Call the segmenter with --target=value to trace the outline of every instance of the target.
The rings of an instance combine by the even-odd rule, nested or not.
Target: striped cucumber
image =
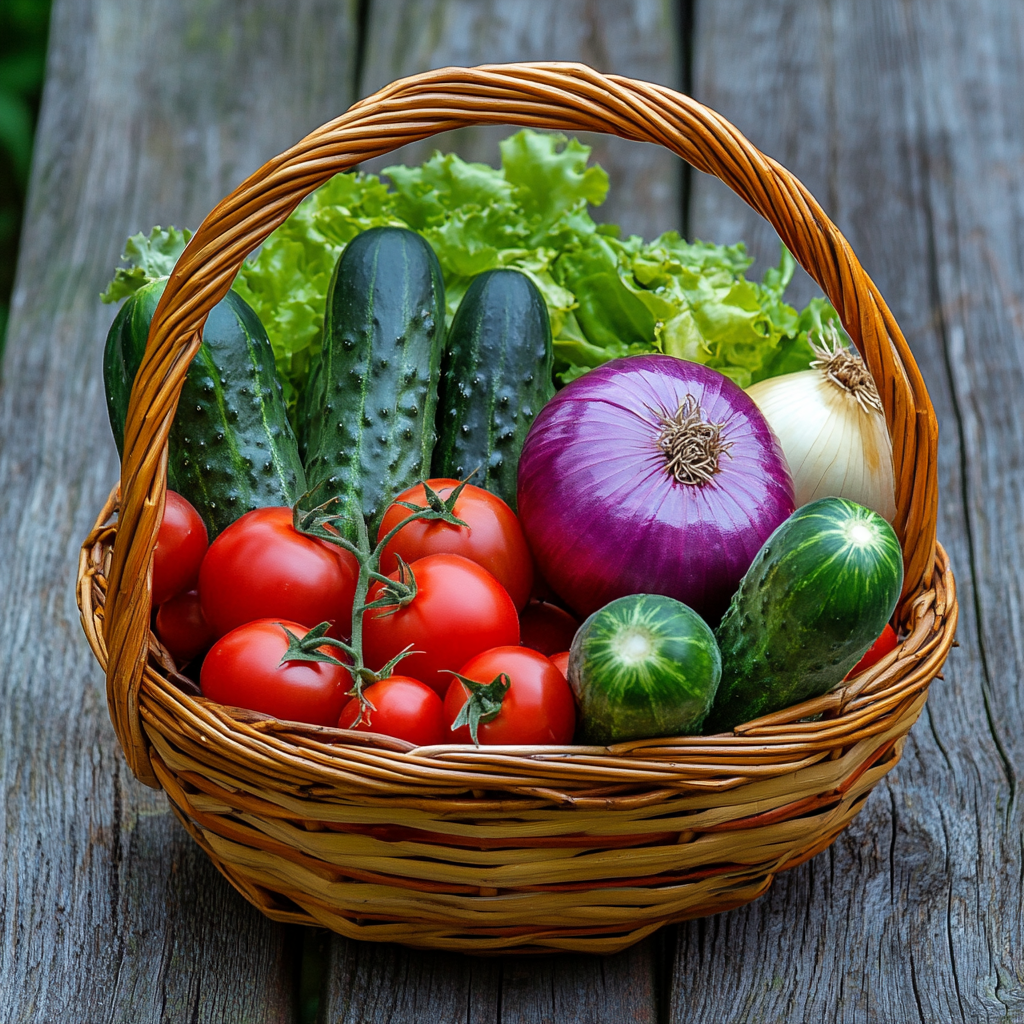
[[[203,342],[188,370],[169,435],[168,484],[194,505],[206,523],[210,539],[247,511],[260,507],[293,504],[305,489],[305,480],[268,337],[255,312],[233,291],[211,310],[203,331]],[[128,396],[143,355],[150,322],[167,280],[162,278],[150,282],[130,296],[109,330],[104,356],[104,376],[112,431],[121,453]]]
[[[387,227],[365,230],[347,245],[337,264],[328,290],[322,352],[310,369],[307,392],[299,404],[308,483],[321,499],[338,496],[343,514],[362,512],[373,537],[386,508],[396,495],[429,476],[435,437],[434,423],[444,330],[444,288],[440,266],[432,248],[422,237],[406,229]]]
[[[170,434],[169,464],[180,492],[193,503],[206,522],[211,540],[229,524],[251,509],[294,504],[305,490],[305,478],[268,335],[256,314],[241,297],[232,291],[211,310],[203,331],[203,343],[188,371]]]
[[[712,630],[692,609],[675,599],[659,595],[637,594],[616,599],[591,615],[576,633],[570,651],[568,677],[579,707],[582,733],[587,742],[607,744],[634,739],[698,733],[713,701],[721,675],[721,658]]]
[[[119,457],[123,456],[124,429],[131,388],[143,357],[150,324],[160,298],[167,283],[167,278],[160,278],[150,282],[135,292],[124,302],[108,332],[103,355],[103,375],[109,421]]]
[[[722,681],[704,732],[718,732],[825,693],[838,686],[879,635],[893,613],[901,591],[903,575],[902,549],[891,527],[880,515],[851,501],[830,496],[801,507],[775,530],[752,562],[715,634],[722,654]]]
[[[525,436],[538,412],[553,394],[551,330],[546,305],[538,289],[528,277],[512,269],[497,269],[475,277],[458,308],[448,334],[438,402],[438,439],[433,458],[433,476],[463,479],[475,470],[480,470],[472,481],[502,498],[511,508],[516,509],[516,485],[519,456]]]

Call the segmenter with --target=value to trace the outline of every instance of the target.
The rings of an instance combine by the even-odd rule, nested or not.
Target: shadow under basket
[[[514,64],[427,72],[392,84],[267,163],[212,211],[179,259],[156,312],[128,411],[121,481],[81,549],[78,602],[89,644],[106,672],[110,716],[129,765],[141,782],[164,789],[183,825],[237,890],[272,919],[327,927],[352,938],[476,952],[619,951],[667,923],[729,910],[762,895],[777,875],[826,848],[856,815],[874,785],[893,767],[953,642],[957,616],[955,586],[945,553],[935,541],[937,427],[927,391],[899,327],[842,235],[800,183],[713,111],[665,87],[602,74],[576,64]],[[413,747],[388,737],[295,724],[219,706],[200,697],[150,632],[149,568],[164,505],[167,431],[206,316],[227,291],[242,261],[308,194],[334,174],[442,130],[487,123],[575,132],[596,130],[665,146],[701,170],[716,175],[766,218],[834,304],[878,385],[893,446],[897,511],[894,526],[904,551],[905,585],[897,615],[903,637],[895,651],[836,691],[718,735],[640,740],[609,747]]]

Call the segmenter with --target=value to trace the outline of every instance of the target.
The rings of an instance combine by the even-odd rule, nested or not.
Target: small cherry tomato
[[[282,661],[289,647],[288,630],[300,640],[310,631],[299,623],[284,620],[260,619],[238,627],[219,639],[205,656],[200,675],[200,687],[204,696],[220,703],[256,711],[286,720],[335,727],[352,685],[352,678],[345,666],[324,662],[297,660]],[[343,659],[343,655],[335,648],[324,645],[315,650]]]
[[[297,532],[292,525],[292,509],[284,507],[269,507],[250,511],[228,526],[214,541],[201,565],[199,589],[203,613],[218,637],[245,623],[264,618],[281,618],[311,626],[326,621],[332,622],[331,635],[341,637],[350,635],[352,608],[359,568],[356,559],[348,552],[327,542]]]
[[[568,668],[570,654],[569,650],[548,656],[549,658],[562,674],[567,678]]]
[[[580,624],[570,613],[551,603],[539,601],[531,601],[520,613],[521,644],[546,655],[550,655],[569,648]]]
[[[357,726],[353,724],[359,716],[359,701],[354,697],[346,704],[337,723],[339,728],[378,733],[402,739],[420,746],[451,742],[445,721],[442,701],[435,691],[420,681],[406,676],[392,676],[368,686],[363,692],[375,710],[364,712],[363,719]]]
[[[845,678],[849,679],[864,671],[896,647],[898,643],[897,635],[891,626],[887,624],[883,631],[861,659],[848,674]]]
[[[410,566],[416,585],[416,596],[403,607],[373,609],[363,616],[363,655],[368,668],[379,671],[392,658],[407,647],[417,652],[401,659],[399,670],[427,684],[441,694],[446,691],[452,678],[450,671],[480,652],[492,647],[519,643],[519,625],[514,604],[506,591],[490,573],[476,563],[455,554],[436,554],[415,560]],[[370,588],[369,601],[381,596],[382,585],[378,583]],[[399,579],[396,571],[390,578]]]
[[[198,591],[190,590],[169,599],[158,607],[155,619],[155,633],[179,666],[195,659],[213,643],[216,637],[202,615]]]
[[[159,531],[153,557],[152,606],[157,607],[176,595],[195,587],[208,545],[208,536],[205,524],[196,509],[184,498],[169,489],[166,493],[164,514]]]
[[[533,562],[523,531],[515,514],[502,499],[481,488],[467,483],[456,501],[453,511],[455,516],[468,524],[465,528],[438,521],[417,520],[405,526],[390,542],[381,556],[381,573],[389,574],[397,569],[396,552],[407,562],[432,554],[448,553],[461,555],[484,567],[505,587],[518,610],[527,603],[533,584]],[[412,512],[394,502],[386,511],[378,532],[378,541]],[[425,482],[442,499],[448,498],[460,481],[436,477]],[[401,493],[396,500],[421,505],[427,504],[424,484],[419,484]]]
[[[483,684],[495,684],[500,691],[499,677],[504,677],[509,683],[496,717],[478,722],[477,736],[480,744],[571,744],[575,727],[575,705],[573,696],[565,677],[549,658],[528,648],[504,646],[483,652],[464,664],[459,674]],[[446,720],[451,728],[469,697],[469,690],[461,680],[455,679],[449,687],[444,704]],[[473,742],[469,725],[463,725],[452,732],[454,742]]]

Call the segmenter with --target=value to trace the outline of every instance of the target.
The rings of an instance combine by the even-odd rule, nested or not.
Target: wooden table
[[[145,0],[57,0],[54,11],[48,75],[0,398],[0,532],[9,546],[0,601],[5,819],[0,857],[0,1020],[13,1022],[306,1021],[319,995],[319,1021],[463,1022],[987,1022],[1024,1020],[1024,832],[1017,780],[1024,768],[1021,692],[1024,506],[1024,5],[996,0],[683,0]],[[114,311],[97,301],[127,235],[156,223],[195,226],[215,201],[265,159],[389,79],[431,66],[516,59],[581,59],[599,68],[689,88],[802,178],[845,232],[900,320],[930,387],[942,430],[940,536],[951,555],[961,591],[960,643],[912,733],[901,764],[874,793],[857,821],[830,850],[777,881],[765,899],[733,913],[676,927],[615,958],[474,959],[361,944],[265,921],[215,872],[172,817],[163,797],[131,779],[109,727],[101,675],[82,638],[72,592],[77,548],[118,472],[100,388],[100,346]],[[614,184],[605,217],[648,235],[673,226],[722,243],[744,238],[763,261],[777,258],[774,234],[724,189],[661,152],[612,140],[599,147]],[[493,161],[493,132],[459,138],[462,151]],[[795,285],[797,302],[813,293],[807,278]]]

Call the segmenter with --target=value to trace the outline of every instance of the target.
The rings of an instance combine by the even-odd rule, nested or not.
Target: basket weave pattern
[[[140,781],[164,788],[184,826],[240,892],[274,919],[324,925],[349,936],[468,951],[566,949],[612,952],[667,923],[739,906],[764,892],[774,875],[820,852],[849,823],[874,785],[893,766],[953,641],[957,614],[954,583],[944,552],[935,542],[937,426],[923,381],[897,324],[843,237],[800,183],[714,112],[671,90],[564,63],[438,70],[394,83],[264,165],[210,213],[181,257],[161,299],[128,410],[121,481],[82,547],[78,591],[83,627],[106,674],[109,711],[128,763]],[[207,703],[182,676],[149,630],[150,563],[164,503],[167,431],[207,313],[226,293],[242,261],[310,192],[339,171],[440,131],[486,123],[608,133],[664,145],[703,171],[717,175],[766,218],[832,301],[877,382],[893,447],[898,514],[894,525],[904,550],[906,575],[900,617],[906,637],[895,651],[840,690],[717,736],[634,741],[613,747],[412,747],[398,740],[284,722]]]

